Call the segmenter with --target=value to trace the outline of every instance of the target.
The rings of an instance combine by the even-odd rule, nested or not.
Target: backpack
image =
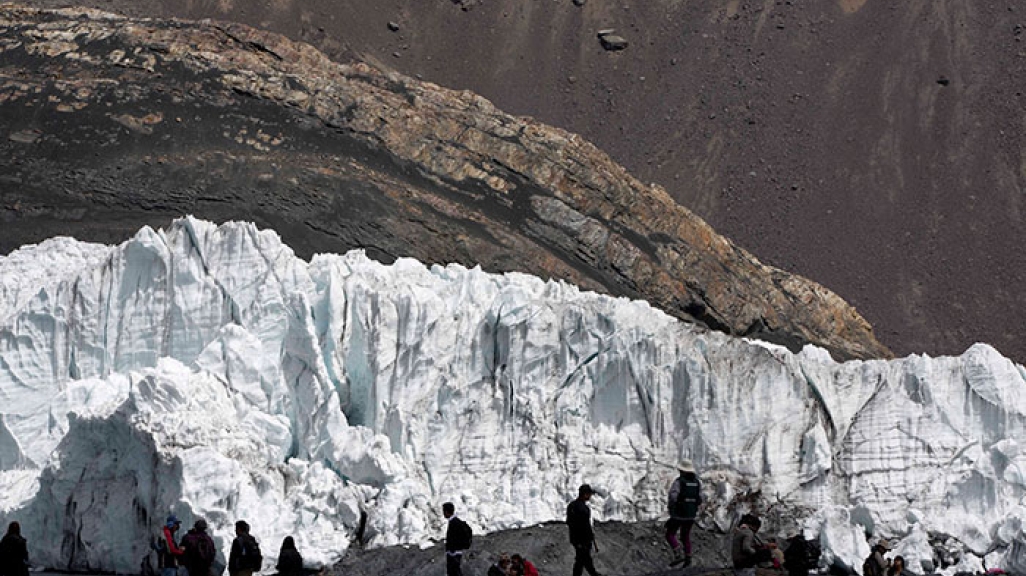
[[[210,566],[216,557],[216,550],[212,540],[207,534],[198,532],[190,531],[183,540],[182,544],[186,549],[186,557],[193,561]]]
[[[247,534],[242,537],[243,556],[240,562],[242,568],[256,571],[260,571],[262,567],[262,555],[257,541],[251,535]]]
[[[687,519],[695,518],[697,514],[701,492],[701,484],[697,477],[690,478],[679,478],[679,491],[671,513],[675,516]]]
[[[152,537],[149,544],[151,550],[157,552],[157,568],[162,570],[165,566],[166,557],[169,551],[164,535],[161,532],[160,534]]]
[[[457,533],[460,538],[460,542],[457,545],[457,549],[468,549],[471,547],[473,534],[472,529],[468,524],[460,519],[456,519],[456,528],[458,529]]]
[[[204,535],[197,539],[198,551],[198,556],[200,560],[207,564],[209,564],[213,562],[216,556],[216,551],[213,543],[209,536]]]

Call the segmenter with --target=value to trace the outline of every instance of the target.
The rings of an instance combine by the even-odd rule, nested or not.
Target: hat
[[[588,484],[582,484],[579,488],[579,495],[590,494],[596,494],[596,491]]]
[[[166,520],[166,527],[171,528],[181,524],[180,520],[174,515],[169,515]]]
[[[695,473],[696,471],[695,467],[691,459],[682,459],[678,465],[678,470],[682,472],[689,473]]]
[[[891,550],[891,548],[889,542],[885,539],[880,539],[877,544],[877,546],[879,546],[884,549],[883,550],[887,551]]]
[[[207,530],[208,525],[205,519],[200,518],[195,521],[194,526],[195,529],[202,532]]]

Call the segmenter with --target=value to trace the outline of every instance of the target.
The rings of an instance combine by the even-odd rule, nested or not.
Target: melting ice
[[[359,252],[301,260],[272,232],[237,222],[218,226],[188,217],[159,232],[148,228],[114,248],[59,238],[0,257],[0,521],[21,520],[36,562],[53,568],[134,572],[163,516],[207,517],[224,552],[235,520],[244,517],[258,529],[269,567],[282,537],[292,534],[309,562],[337,560],[359,533],[371,546],[425,542],[442,535],[438,504],[451,499],[478,530],[494,530],[559,519],[579,484],[587,480],[604,494],[593,502],[597,520],[659,518],[675,461],[692,457],[702,471],[709,504],[702,522],[724,530],[745,505],[773,511],[766,528],[783,533],[799,525],[824,544],[824,560],[860,568],[868,534],[892,539],[913,568],[933,556],[930,539],[948,538],[965,551],[947,571],[987,566],[1026,571],[1023,530],[1026,519],[1026,386],[1024,370],[982,343],[955,357],[835,363],[824,350],[809,346],[798,355],[771,345],[726,336],[675,320],[645,303],[583,292],[570,285],[519,274],[496,275],[454,265],[427,267],[409,259],[383,266]]]

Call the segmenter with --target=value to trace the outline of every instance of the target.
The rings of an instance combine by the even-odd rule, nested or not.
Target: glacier
[[[957,357],[838,362],[813,345],[795,354],[772,344],[735,338],[674,319],[645,303],[586,292],[566,283],[513,273],[498,275],[454,265],[429,267],[405,258],[386,266],[357,251],[302,260],[273,232],[245,223],[214,224],[188,217],[160,230],[145,228],[120,246],[104,246],[58,237],[0,258],[0,522],[20,520],[37,565],[67,570],[135,572],[165,514],[208,519],[223,557],[236,519],[248,519],[264,550],[266,567],[272,566],[282,537],[292,534],[309,564],[333,563],[357,539],[369,546],[427,543],[442,537],[441,503],[450,499],[477,530],[490,531],[561,519],[579,484],[589,482],[601,492],[592,502],[596,520],[647,520],[664,515],[664,495],[681,457],[693,458],[701,471],[707,503],[700,524],[726,531],[740,511],[759,510],[771,535],[799,530],[822,542],[825,562],[859,570],[872,538],[888,537],[914,570],[944,549],[943,572],[996,567],[1026,572],[1026,371],[984,343]]]

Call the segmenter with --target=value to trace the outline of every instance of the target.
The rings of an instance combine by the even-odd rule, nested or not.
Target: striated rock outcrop
[[[88,9],[45,11],[7,4],[0,9],[0,156],[0,251],[62,232],[100,241],[120,240],[144,223],[160,224],[184,212],[215,220],[246,219],[274,228],[303,255],[361,247],[383,261],[406,255],[428,262],[458,262],[496,271],[517,270],[566,280],[586,288],[646,300],[672,314],[732,334],[762,338],[796,348],[811,341],[841,358],[890,356],[867,323],[851,306],[817,283],[762,264],[673,201],[661,188],[641,183],[594,146],[575,135],[502,112],[473,93],[451,91],[367,64],[337,64],[310,46],[240,25],[203,21],[130,19]]]

